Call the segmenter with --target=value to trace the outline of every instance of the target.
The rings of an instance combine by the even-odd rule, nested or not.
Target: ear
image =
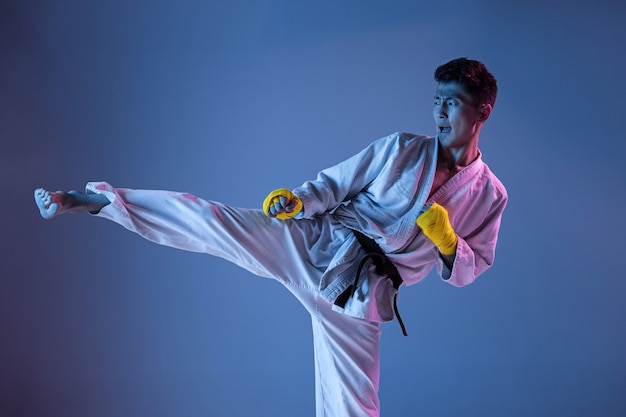
[[[479,109],[479,118],[478,120],[483,122],[487,120],[489,117],[493,108],[491,104],[485,103],[484,103],[479,106],[478,111]]]

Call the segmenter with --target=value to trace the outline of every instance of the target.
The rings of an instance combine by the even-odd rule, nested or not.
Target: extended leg
[[[257,275],[279,279],[284,283],[291,282],[298,286],[318,288],[320,277],[332,256],[339,248],[349,231],[322,227],[320,220],[278,220],[265,216],[261,210],[235,208],[215,202],[202,199],[187,193],[156,190],[139,190],[115,188],[106,183],[88,183],[87,190],[105,195],[111,203],[98,212],[98,216],[113,221],[155,243],[189,251],[205,253],[223,258]]]

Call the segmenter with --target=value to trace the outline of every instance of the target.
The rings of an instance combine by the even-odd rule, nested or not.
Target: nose
[[[436,118],[442,119],[446,119],[447,117],[447,113],[445,107],[444,109],[444,105],[440,105],[435,107],[434,111]]]

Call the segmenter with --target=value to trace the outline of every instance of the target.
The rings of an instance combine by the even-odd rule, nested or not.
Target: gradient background
[[[511,198],[503,221],[495,266],[469,287],[457,290],[431,274],[423,283],[404,290],[399,304],[411,337],[403,337],[396,322],[383,325],[381,397],[383,416],[626,416],[626,281],[623,269],[625,223],[624,138],[626,6],[623,1],[449,1],[445,2],[397,1],[142,1],[25,0],[0,3],[0,165],[2,181],[0,279],[0,415],[13,417],[314,416],[314,386],[312,339],[307,313],[280,284],[253,276],[222,260],[154,245],[111,223],[85,215],[61,217],[49,222],[40,218],[32,198],[33,188],[80,189],[90,180],[106,180],[119,187],[172,189],[235,205],[257,207],[270,189],[298,186],[321,170],[354,154],[375,139],[397,131],[433,134],[432,105],[434,67],[460,55],[483,60],[499,81],[500,92],[495,109],[483,132],[480,145],[486,161],[507,187]]]

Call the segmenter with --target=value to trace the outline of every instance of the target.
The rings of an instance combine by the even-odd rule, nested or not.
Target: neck
[[[472,143],[462,147],[445,147],[439,144],[438,160],[438,164],[446,168],[451,171],[459,171],[473,162],[479,155],[477,144]]]

